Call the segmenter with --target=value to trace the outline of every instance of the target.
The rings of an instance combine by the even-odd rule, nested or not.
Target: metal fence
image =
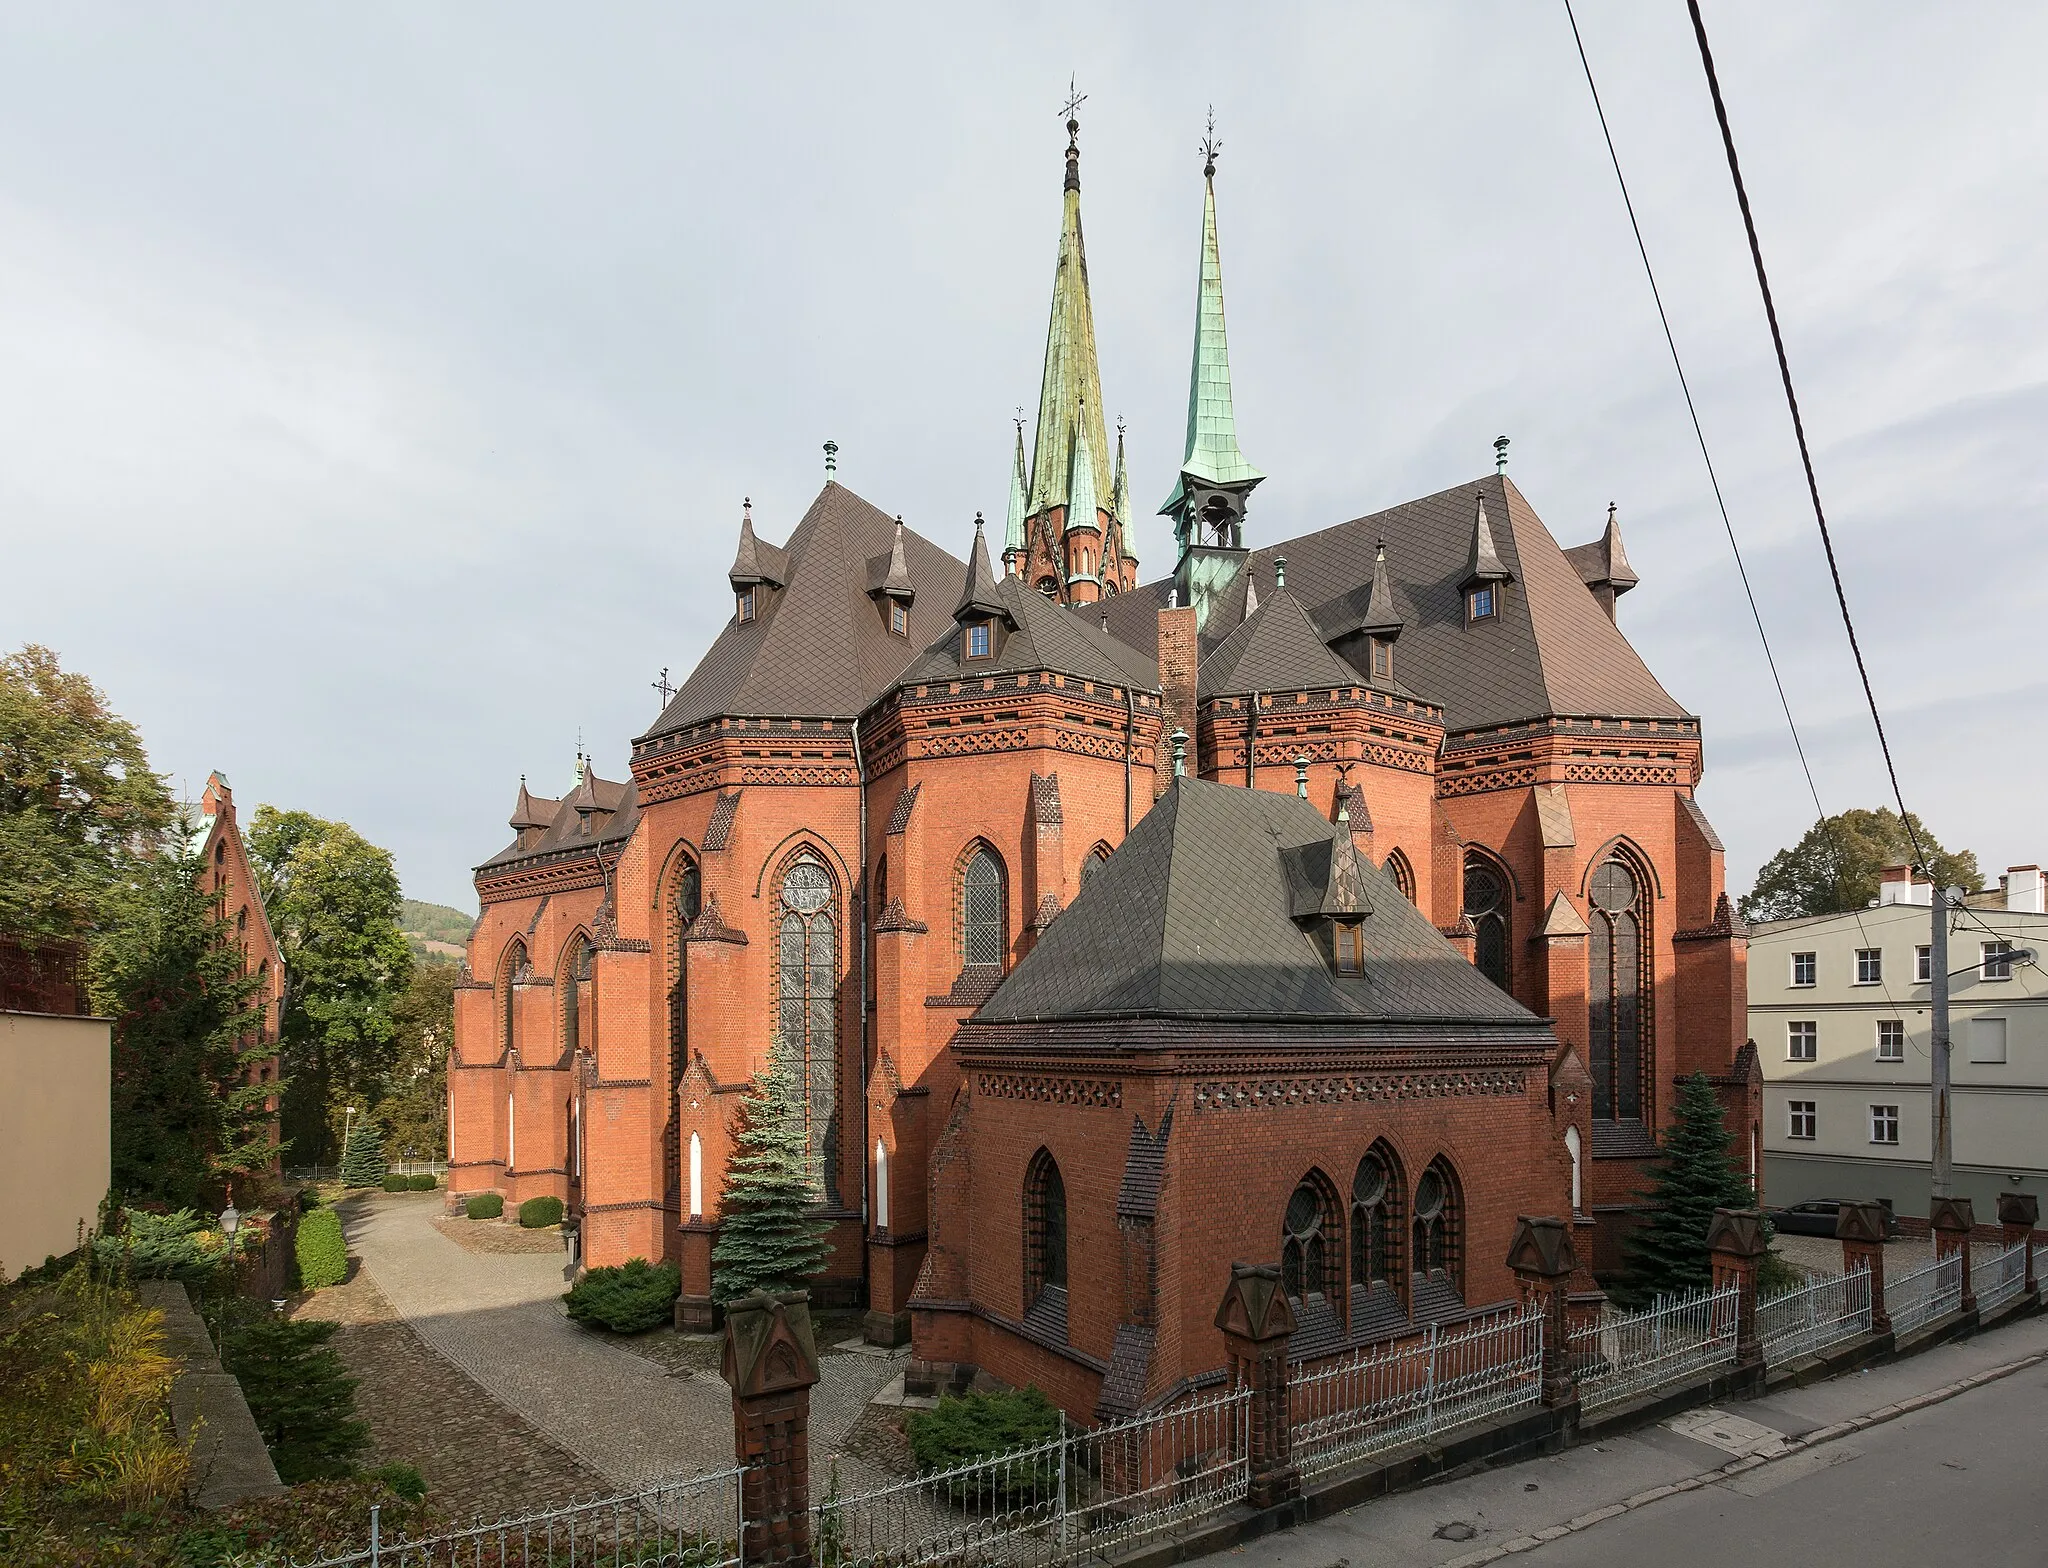
[[[1758,1333],[1767,1363],[1774,1364],[1817,1352],[1871,1330],[1872,1315],[1871,1278],[1867,1268],[1857,1268],[1844,1274],[1819,1276],[1807,1284],[1761,1300],[1758,1305]]]
[[[1733,1284],[1659,1299],[1653,1307],[1633,1313],[1604,1312],[1602,1318],[1572,1331],[1569,1356],[1583,1410],[1599,1409],[1733,1361],[1736,1351],[1739,1287]]]
[[[740,1568],[741,1558],[741,1470],[735,1469],[661,1483],[638,1491],[418,1539],[381,1539],[379,1509],[372,1507],[368,1543],[352,1551],[295,1564],[295,1568],[574,1568]]]
[[[1962,1281],[1960,1254],[1951,1254],[1886,1282],[1885,1292],[1887,1309],[1895,1335],[1907,1334],[1942,1316],[1960,1309]]]
[[[2024,1239],[1998,1253],[1978,1273],[1975,1292],[1980,1313],[1990,1311],[2021,1293],[2025,1289],[2028,1242]]]
[[[1541,1309],[1510,1311],[1443,1329],[1433,1325],[1421,1336],[1367,1346],[1327,1366],[1290,1379],[1291,1456],[1305,1479],[1474,1420],[1537,1404],[1541,1394],[1543,1325]]]
[[[1032,1568],[1115,1554],[1149,1538],[1181,1530],[1245,1498],[1249,1475],[1248,1429],[1250,1390],[1240,1388],[1095,1429],[1071,1432],[1062,1421],[1058,1437],[1005,1454],[846,1497],[828,1496],[813,1508],[813,1554],[821,1568],[918,1568],[922,1565],[974,1563]]]

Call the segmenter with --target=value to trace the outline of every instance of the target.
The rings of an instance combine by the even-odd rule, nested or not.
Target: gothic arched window
[[[1283,1218],[1282,1271],[1284,1287],[1290,1298],[1334,1297],[1337,1230],[1335,1207],[1324,1183],[1313,1172],[1299,1183],[1289,1199]]]
[[[1094,875],[1109,858],[1112,852],[1106,843],[1098,843],[1083,859],[1080,869],[1080,882],[1084,888]]]
[[[1029,1162],[1024,1189],[1025,1283],[1025,1308],[1035,1306],[1047,1287],[1067,1287],[1067,1212],[1063,1181],[1056,1161],[1042,1146]]]
[[[1000,967],[1004,959],[1004,897],[1001,865],[994,853],[984,845],[975,850],[962,873],[962,947],[964,964],[969,967]]]
[[[564,1055],[572,1055],[583,1046],[583,1003],[593,974],[594,950],[587,939],[579,932],[566,955],[561,974],[557,982],[561,1003]]]
[[[1395,1285],[1400,1277],[1402,1182],[1397,1160],[1383,1143],[1376,1143],[1361,1160],[1354,1178],[1351,1202],[1351,1282],[1364,1290],[1378,1284]]]
[[[516,986],[529,962],[523,942],[515,939],[502,960],[499,990],[501,1055],[510,1054],[518,1045]]]
[[[1599,1119],[1643,1120],[1645,1112],[1644,1086],[1651,1056],[1649,994],[1650,946],[1644,880],[1618,852],[1596,866],[1589,881],[1588,1001],[1589,1065],[1593,1081],[1592,1115]]]
[[[782,1045],[799,1067],[805,1094],[805,1121],[809,1172],[814,1192],[829,1192],[834,1180],[837,1146],[837,1069],[836,922],[833,909],[834,891],[830,874],[822,863],[805,857],[788,866],[779,885],[778,1024]]]
[[[688,1059],[687,973],[689,952],[683,936],[701,913],[701,872],[696,862],[685,860],[676,877],[670,915],[671,962],[668,1007],[670,1040],[668,1102],[663,1134],[665,1196],[673,1200],[682,1190],[682,1154],[677,1093]]]
[[[1424,1170],[1416,1188],[1412,1229],[1412,1268],[1419,1288],[1426,1283],[1447,1285],[1453,1292],[1457,1291],[1460,1258],[1459,1195],[1455,1175],[1441,1157]]]
[[[1392,877],[1401,893],[1412,903],[1416,901],[1415,879],[1413,870],[1406,856],[1398,847],[1388,854],[1382,868]]]
[[[1509,952],[1510,918],[1510,892],[1506,877],[1496,864],[1476,852],[1468,852],[1463,869],[1463,913],[1474,926],[1474,966],[1505,991],[1510,988]]]

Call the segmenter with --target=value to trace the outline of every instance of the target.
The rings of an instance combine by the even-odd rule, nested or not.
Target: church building
[[[983,522],[923,535],[828,478],[779,546],[743,507],[730,577],[734,613],[612,782],[583,760],[560,799],[519,787],[507,844],[483,864],[450,1070],[450,1193],[564,1198],[590,1264],[672,1258],[682,1269],[681,1324],[713,1324],[711,1257],[738,1102],[778,1038],[802,1064],[812,1186],[832,1244],[813,1299],[864,1309],[870,1339],[913,1345],[920,1369],[1034,1382],[1083,1419],[1157,1406],[1223,1363],[1212,1316],[1234,1260],[1280,1265],[1309,1355],[1440,1320],[1513,1295],[1504,1252],[1517,1214],[1569,1215],[1591,1276],[1613,1270],[1681,1077],[1706,1073],[1755,1172],[1761,1085],[1745,1033],[1745,942],[1724,890],[1723,849],[1693,796],[1703,768],[1699,721],[1667,693],[1618,628],[1617,600],[1636,584],[1612,508],[1589,543],[1563,549],[1504,469],[1293,538],[1261,540],[1253,496],[1264,475],[1238,449],[1225,322],[1212,153],[1206,163],[1185,457],[1161,486],[1176,557],[1169,575],[1140,582],[1123,448],[1106,431],[1081,229],[1079,124],[1070,119],[1053,299],[1035,430],[1018,433],[1000,544]]]

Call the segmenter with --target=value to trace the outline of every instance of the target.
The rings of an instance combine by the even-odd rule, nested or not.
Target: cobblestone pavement
[[[371,1445],[363,1460],[367,1468],[400,1461],[415,1464],[429,1484],[432,1505],[464,1521],[529,1512],[609,1490],[602,1476],[522,1418],[491,1401],[470,1377],[432,1349],[401,1318],[359,1263],[346,1283],[299,1298],[291,1313],[294,1318],[331,1320],[343,1325],[332,1343],[358,1381],[357,1412],[370,1428]]]
[[[428,1345],[468,1374],[490,1397],[576,1455],[615,1488],[628,1488],[666,1477],[729,1467],[733,1459],[730,1393],[715,1371],[675,1372],[569,1322],[560,1304],[567,1264],[562,1252],[473,1255],[439,1232],[434,1196],[375,1194],[350,1204],[343,1213],[348,1242],[391,1305]],[[901,1371],[904,1357],[827,1351],[810,1406],[814,1485],[822,1492],[836,1454],[875,1393]],[[842,1489],[878,1484],[889,1478],[849,1455],[841,1464]]]
[[[481,1254],[504,1254],[525,1253],[566,1255],[560,1231],[553,1228],[529,1230],[499,1221],[472,1221],[465,1218],[436,1217],[432,1222],[435,1230],[469,1252]]]
[[[1783,1256],[1798,1267],[1815,1272],[1839,1274],[1843,1266],[1842,1246],[1838,1240],[1816,1236],[1780,1234],[1773,1243]],[[1885,1243],[1884,1269],[1888,1281],[1932,1263],[1934,1256],[1932,1240],[1900,1237]],[[2001,1250],[1995,1243],[1972,1242],[1971,1257],[1973,1270],[1986,1268]]]

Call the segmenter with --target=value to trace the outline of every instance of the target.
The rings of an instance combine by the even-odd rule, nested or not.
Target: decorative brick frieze
[[[1376,1077],[1347,1075],[1339,1076],[1196,1082],[1193,1103],[1197,1111],[1254,1109],[1482,1096],[1522,1096],[1526,1087],[1526,1075],[1518,1070]]]
[[[1119,1080],[1041,1077],[1029,1075],[982,1073],[977,1076],[976,1091],[983,1097],[1066,1105],[1121,1108],[1124,1087]]]

